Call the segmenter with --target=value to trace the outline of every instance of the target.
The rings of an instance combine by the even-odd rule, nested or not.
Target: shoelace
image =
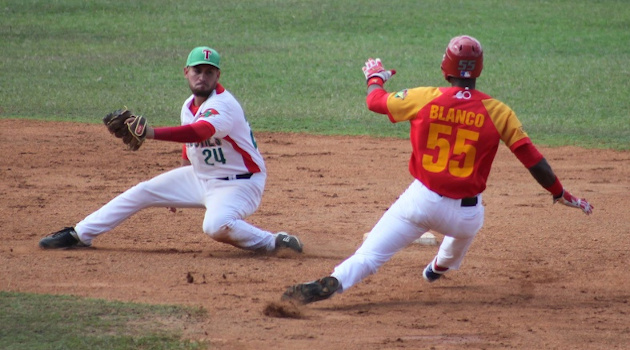
[[[52,237],[56,237],[61,235],[67,232],[71,229],[72,229],[71,227],[67,227],[62,230],[57,232],[56,232],[52,234]]]

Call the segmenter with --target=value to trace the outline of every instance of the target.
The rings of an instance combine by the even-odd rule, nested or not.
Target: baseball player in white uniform
[[[135,213],[147,207],[184,208],[206,208],[202,230],[216,241],[227,243],[246,250],[269,251],[286,248],[302,253],[303,245],[297,237],[283,232],[273,234],[245,222],[244,218],[254,213],[260,204],[266,181],[266,167],[240,103],[218,82],[220,75],[220,55],[211,47],[197,47],[189,53],[184,73],[193,94],[184,102],[181,111],[181,127],[146,127],[146,138],[182,143],[182,166],[156,176],[129,189],[72,227],[67,227],[40,240],[39,244],[42,249],[58,249],[91,246],[93,239],[102,234],[113,229]]]

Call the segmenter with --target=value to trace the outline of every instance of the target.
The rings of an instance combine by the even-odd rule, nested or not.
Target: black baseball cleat
[[[439,279],[441,276],[442,278],[443,273],[436,273],[433,268],[433,261],[427,265],[423,272],[423,278],[430,283],[432,283]]]
[[[73,227],[65,227],[65,228],[46,237],[40,240],[39,244],[40,248],[45,249],[65,249],[77,247],[87,247],[89,246],[80,241],[76,232]]]
[[[296,236],[290,235],[284,232],[280,232],[276,235],[275,244],[275,249],[276,251],[282,248],[287,248],[295,251],[302,254],[303,249],[303,245],[300,241]]]
[[[318,301],[328,299],[336,292],[342,288],[339,282],[335,277],[329,276],[311,282],[293,285],[286,290],[282,296],[281,300],[294,301],[303,304],[307,304]]]

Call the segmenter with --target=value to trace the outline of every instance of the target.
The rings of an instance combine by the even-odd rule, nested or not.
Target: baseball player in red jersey
[[[215,240],[248,250],[273,251],[284,247],[302,253],[303,245],[297,237],[284,232],[274,233],[263,230],[245,222],[244,218],[255,212],[261,202],[266,180],[266,170],[263,158],[259,151],[249,124],[239,103],[230,92],[219,83],[220,71],[220,55],[213,48],[202,46],[194,49],[189,53],[184,72],[192,94],[184,103],[181,110],[181,127],[146,127],[146,138],[182,143],[182,166],[159,175],[129,189],[72,227],[67,227],[41,240],[39,244],[42,249],[54,249],[89,246],[97,236],[113,229],[139,210],[149,207],[184,208],[206,208],[202,230]]]
[[[590,214],[593,208],[586,200],[576,198],[564,188],[541,153],[533,145],[513,111],[503,103],[476,89],[475,84],[483,68],[483,52],[481,44],[471,36],[457,36],[451,40],[446,49],[441,66],[445,78],[451,87],[420,87],[389,93],[382,87],[396,70],[384,70],[380,59],[369,59],[363,68],[367,83],[367,106],[371,111],[388,116],[391,122],[409,121],[412,150],[409,169],[415,180],[387,211],[374,227],[358,250],[335,268],[331,275],[311,282],[290,286],[281,297],[286,300],[294,300],[304,304],[329,298],[335,293],[343,292],[374,272],[396,253],[430,230],[443,234],[444,238],[436,256],[424,269],[423,278],[433,283],[449,270],[457,270],[474,238],[483,225],[484,209],[481,198],[499,143],[503,141],[528,170],[538,183],[552,194],[554,203],[558,202]]]

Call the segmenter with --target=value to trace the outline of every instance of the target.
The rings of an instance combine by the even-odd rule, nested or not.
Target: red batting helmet
[[[441,68],[446,80],[450,77],[461,78],[476,78],[480,76],[483,66],[483,51],[480,42],[471,36],[463,35],[452,38],[447,47],[441,64]]]

